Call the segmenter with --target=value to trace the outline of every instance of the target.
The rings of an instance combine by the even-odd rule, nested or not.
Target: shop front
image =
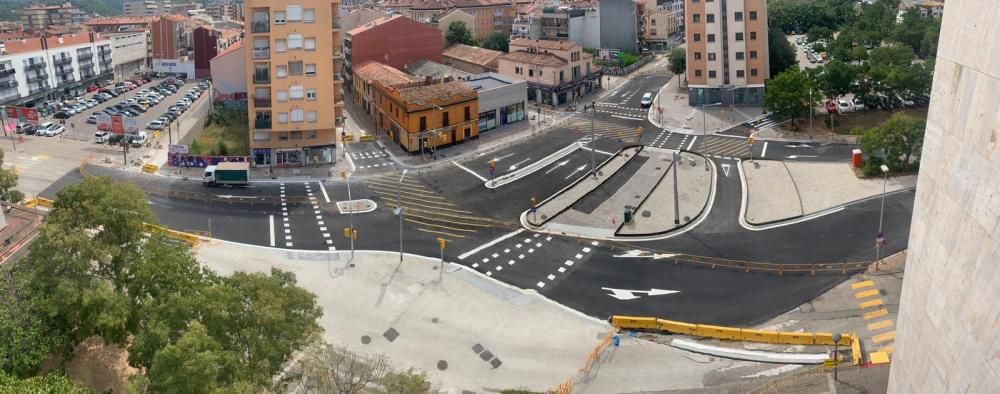
[[[253,149],[253,159],[254,165],[259,167],[266,166],[271,166],[280,168],[289,167],[297,167],[321,165],[334,163],[335,159],[335,145],[327,145],[323,146],[319,146],[300,148],[283,148],[279,149],[261,148],[257,148]]]

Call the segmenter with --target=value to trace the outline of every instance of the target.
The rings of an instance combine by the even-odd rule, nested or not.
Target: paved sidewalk
[[[660,182],[637,209],[632,222],[621,227],[619,231],[619,235],[651,235],[664,233],[677,228],[682,227],[695,220],[707,206],[711,190],[713,172],[705,169],[703,156],[685,152],[681,154],[680,166],[672,165]],[[679,211],[679,224],[675,224],[674,206],[674,181],[673,172],[679,169],[677,174]]]
[[[701,106],[693,107],[688,104],[688,98],[687,87],[682,76],[676,76],[660,89],[648,116],[649,121],[659,128],[678,133],[699,135],[706,133],[712,134],[762,116],[764,110],[760,107],[707,107],[703,114]],[[657,104],[664,109],[662,115],[657,113]]]

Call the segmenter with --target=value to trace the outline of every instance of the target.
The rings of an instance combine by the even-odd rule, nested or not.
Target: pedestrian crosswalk
[[[769,115],[747,122],[747,125],[754,128],[759,130],[773,126],[784,122],[782,120],[778,119],[772,115]]]
[[[705,155],[717,157],[738,158],[746,158],[750,156],[749,149],[750,146],[744,138],[725,137],[711,135],[707,136],[699,136],[699,141],[696,140],[692,150]]]
[[[597,108],[595,112],[611,114],[613,116],[634,120],[641,120],[646,118],[647,110],[643,108],[636,108],[617,103],[605,102],[597,102],[596,104]]]
[[[625,142],[638,142],[638,136],[645,130],[639,127],[615,123],[597,119],[593,119],[593,125],[594,135],[598,138],[622,139]],[[591,118],[586,116],[573,116],[564,126],[580,132],[582,137],[589,136],[591,132]]]
[[[375,149],[368,150],[349,153],[357,169],[371,169],[383,167],[390,167],[394,164],[389,155],[383,151]]]

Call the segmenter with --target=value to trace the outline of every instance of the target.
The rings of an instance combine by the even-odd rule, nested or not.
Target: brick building
[[[385,133],[408,152],[414,153],[462,142],[478,136],[478,94],[464,81],[446,78],[442,80],[428,79],[424,81],[392,85],[386,85],[376,80],[372,84],[377,93],[375,104],[376,108],[375,117],[378,132]]]
[[[345,58],[344,77],[348,82],[345,86],[350,88],[353,74],[352,66],[363,64],[370,61],[376,61],[401,70],[408,64],[423,59],[427,59],[437,62],[442,62],[442,32],[436,28],[401,15],[393,15],[367,23],[349,31],[344,35],[343,48]]]
[[[193,30],[192,39],[193,43],[194,57],[195,78],[201,79],[211,77],[211,66],[210,61],[218,55],[219,39],[221,32],[203,26],[199,26]]]

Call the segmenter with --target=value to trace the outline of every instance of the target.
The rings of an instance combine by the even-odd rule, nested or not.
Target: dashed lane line
[[[270,231],[269,230],[270,236],[269,235],[270,247],[274,247],[276,243],[275,240],[275,228],[274,215],[269,215]]]
[[[464,260],[465,258],[470,256],[494,245],[505,240],[510,238],[516,236],[525,230],[522,228],[497,238],[491,241],[471,250],[464,253],[458,257],[460,260]],[[510,249],[507,249],[506,253]]]

